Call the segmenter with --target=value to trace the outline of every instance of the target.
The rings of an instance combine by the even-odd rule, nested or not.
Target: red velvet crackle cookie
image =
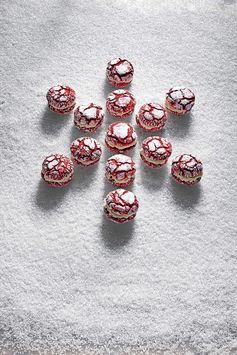
[[[189,185],[193,185],[200,181],[202,177],[203,173],[203,167],[201,161],[192,155],[190,154],[182,154],[182,155],[175,157],[175,158],[172,162],[171,173],[173,178],[179,183]]]
[[[173,114],[178,115],[183,115],[190,111],[194,105],[195,101],[195,96],[193,92],[189,89],[184,87],[172,87],[174,88],[170,88],[166,95],[166,100],[165,105],[167,110]]]
[[[131,62],[125,59],[121,58],[117,58],[112,60],[108,63],[106,72],[108,80],[111,85],[119,87],[123,87],[129,85],[131,82],[133,78],[134,70],[133,66]]]
[[[129,91],[121,89],[119,89],[110,93],[107,98],[106,103],[106,107],[110,115],[117,117],[124,118],[128,117],[129,116],[134,112],[136,101],[134,96]]]
[[[149,137],[144,140],[141,147],[140,154],[141,158],[145,164],[153,168],[161,167],[162,166],[167,163],[167,161],[170,156],[172,152],[172,147],[171,143],[167,141],[167,139],[157,136],[152,136],[154,137]]]
[[[78,164],[80,165],[87,166],[92,165],[96,163],[100,160],[101,154],[102,152],[100,144],[93,138],[89,137],[83,137],[77,139],[73,141],[70,148],[73,161]]]
[[[115,122],[111,124],[110,124],[107,131],[105,139],[105,142],[107,146],[110,150],[115,152],[117,153],[121,153],[126,152],[135,147],[135,146],[137,142],[137,135],[134,129],[130,124],[123,122]]]
[[[121,154],[117,154],[112,156],[107,160],[106,167],[106,171],[105,175],[109,182],[116,186],[123,187],[125,187],[129,185],[134,181],[136,170],[135,162],[133,161],[131,157]]]
[[[167,120],[167,114],[166,109],[161,106],[160,104],[156,103],[149,103],[141,106],[140,110],[136,116],[136,121],[138,125],[139,126],[146,131],[150,132],[159,130],[163,128]]]
[[[104,118],[104,114],[103,110],[101,106],[91,103],[88,105],[82,105],[78,106],[74,112],[74,125],[82,131],[88,132],[86,131],[94,132],[101,126]]]
[[[48,106],[50,110],[56,113],[61,114],[65,114],[69,113],[74,109],[75,105],[76,94],[74,90],[68,86],[59,85],[53,87],[48,90],[46,97],[48,102]]]
[[[137,198],[132,192],[122,189],[116,189],[118,190],[111,191],[106,197],[104,201],[104,212],[107,217],[111,220],[117,223],[124,223],[134,219],[136,215],[137,211],[139,207],[139,203]]]
[[[44,181],[50,185],[55,186],[64,186],[68,184],[72,179],[74,172],[73,161],[72,163],[71,159],[61,154],[53,154],[48,156],[43,160],[42,167],[41,175]]]

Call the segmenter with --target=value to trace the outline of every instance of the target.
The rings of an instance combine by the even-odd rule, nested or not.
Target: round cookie
[[[52,186],[66,186],[72,179],[74,172],[73,162],[72,162],[70,158],[61,154],[51,154],[45,158],[42,164],[41,176],[43,180],[47,183]]]
[[[137,142],[137,135],[133,127],[133,126],[128,123],[122,122],[115,122],[111,124],[110,124],[107,131],[105,139],[105,142],[108,148],[112,151],[118,153],[123,153],[128,151],[135,147]]]
[[[163,128],[167,120],[168,115],[167,114],[166,109],[159,104],[157,103],[148,103],[143,105],[142,105],[137,115],[136,116],[136,121],[138,125],[138,126],[146,131],[150,132],[159,130]]]
[[[124,223],[132,220],[135,218],[137,211],[139,207],[139,203],[137,198],[132,192],[122,189],[119,189],[112,191],[108,194],[104,200],[104,212],[107,217],[111,220],[117,223]]]
[[[75,106],[75,104],[76,94],[74,90],[68,86],[60,85],[56,85],[58,86],[51,87],[48,91],[46,97],[48,102],[48,106],[50,110],[59,114],[67,114],[73,110]]]
[[[106,103],[106,107],[108,111],[109,114],[115,117],[124,118],[126,118],[131,115],[134,111],[136,102],[135,98],[132,93],[126,90],[120,89],[119,89],[110,93],[107,98]]]
[[[167,110],[173,114],[178,115],[183,115],[190,111],[194,105],[195,101],[195,96],[193,92],[188,88],[184,87],[174,87],[169,89],[169,90],[166,94],[166,98],[165,105]]]
[[[172,147],[171,143],[167,141],[167,139],[157,136],[153,136],[147,138],[143,141],[140,153],[141,158],[145,164],[153,168],[157,168],[162,166],[167,163],[167,161],[169,158],[172,152]]]
[[[102,125],[104,118],[104,113],[102,107],[93,103],[88,104],[90,105],[82,105],[78,106],[74,112],[74,125],[79,129],[82,131],[87,132],[94,132]]]
[[[131,62],[125,59],[121,58],[117,58],[110,61],[107,66],[106,73],[108,80],[111,85],[119,87],[123,87],[129,85],[131,82],[133,78],[134,70],[133,66]]]
[[[86,166],[92,165],[98,162],[100,159],[102,151],[100,144],[93,138],[91,137],[81,137],[73,141],[70,147],[72,158],[72,159],[75,163],[79,165]]]
[[[105,175],[108,181],[112,184],[116,186],[122,187],[126,187],[131,184],[134,180],[135,178],[136,168],[135,163],[132,159],[131,157],[121,154],[117,154],[112,156],[107,160],[106,167],[106,171]]]
[[[200,160],[190,154],[183,154],[178,156],[173,159],[171,169],[171,173],[176,182],[187,185],[193,185],[197,183],[201,180],[203,173],[203,166]]]

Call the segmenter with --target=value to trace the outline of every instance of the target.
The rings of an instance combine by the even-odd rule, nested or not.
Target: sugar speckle
[[[129,70],[128,64],[124,63],[121,64],[116,67],[116,69],[119,75],[123,75],[126,74]]]
[[[135,197],[133,193],[128,191],[129,192],[127,192],[122,195],[122,199],[126,202],[130,204],[134,203]]]
[[[93,107],[85,109],[83,113],[86,117],[88,119],[94,119],[96,118],[96,114],[97,110],[95,107]]]
[[[130,97],[126,96],[124,97],[120,97],[118,100],[118,102],[119,106],[124,107],[130,103],[131,99]]]
[[[129,126],[125,123],[121,123],[123,122],[117,124],[113,127],[113,131],[114,135],[122,139],[126,138],[128,135]]]
[[[95,142],[94,139],[89,138],[85,138],[87,139],[84,139],[84,144],[90,148],[90,149],[94,149],[96,145],[95,146]]]

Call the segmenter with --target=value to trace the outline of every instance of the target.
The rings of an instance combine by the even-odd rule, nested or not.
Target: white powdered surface
[[[113,132],[114,136],[115,136],[122,139],[126,138],[128,135],[129,126],[126,124],[122,122],[113,127]]]
[[[93,107],[91,108],[85,109],[83,113],[86,117],[88,119],[94,119],[96,118],[97,108]]]
[[[120,97],[118,100],[118,104],[120,107],[124,107],[128,105],[130,103],[131,99],[130,97]]]
[[[121,75],[126,74],[128,71],[129,73],[129,65],[126,61],[126,63],[121,64],[118,66],[116,68],[117,73]]]
[[[124,201],[130,203],[128,204],[132,204],[134,201],[134,195],[133,193],[129,191],[130,192],[126,192],[128,193],[123,194],[122,198]]]
[[[95,147],[95,143],[94,139],[87,138],[84,140],[84,144],[87,145],[90,149],[94,149]]]
[[[236,0],[122,0],[118,1],[98,0],[13,0],[0,0],[1,27],[0,50],[1,93],[0,98],[1,126],[1,191],[0,282],[0,354],[28,355],[77,354],[159,354],[237,354],[236,277],[236,154],[236,62],[237,44],[236,31]],[[82,135],[73,125],[73,114],[64,117],[48,112],[45,95],[49,87],[61,83],[71,85],[77,91],[77,103],[94,102],[105,106],[105,98],[114,88],[107,84],[105,74],[108,61],[119,56],[128,58],[134,65],[135,70],[133,84],[128,88],[135,95],[137,102],[136,112],[144,102],[164,102],[166,90],[179,85],[189,87],[196,93],[196,103],[191,114],[184,117],[169,117],[166,128],[158,133],[173,143],[173,156],[189,152],[203,161],[204,175],[200,184],[191,188],[178,185],[169,178],[170,162],[158,171],[144,166],[139,157],[139,145],[149,134],[137,128],[139,143],[132,155],[137,164],[137,178],[131,189],[139,198],[140,206],[135,223],[117,226],[103,217],[103,199],[109,191],[115,188],[104,179],[104,164],[110,155],[104,144],[104,134],[109,124],[116,120],[107,115],[101,129],[93,135],[102,145],[103,153],[98,166],[75,169],[75,179],[67,188],[51,188],[40,180],[40,170],[44,157],[55,152],[70,154],[70,142]],[[135,115],[124,121],[135,124]]]

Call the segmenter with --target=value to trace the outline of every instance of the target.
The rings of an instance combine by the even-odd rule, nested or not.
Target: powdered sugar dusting
[[[84,139],[84,144],[88,146],[89,147],[91,148],[89,149],[94,149],[96,145],[95,146],[95,142],[94,139],[89,138],[85,138],[87,139]]]
[[[120,138],[123,139],[127,137],[128,135],[129,126],[125,123],[122,123],[122,122],[114,126],[113,130],[114,134],[115,135]]]
[[[129,97],[120,97],[118,100],[118,104],[123,107],[127,105],[131,100],[131,98]]]
[[[170,94],[170,96],[173,98],[171,99],[177,100],[178,99],[182,99],[183,96],[181,91],[179,90],[180,91],[175,91]]]
[[[95,107],[91,107],[93,108],[88,108],[84,110],[83,114],[85,115],[87,119],[94,119],[96,118],[96,114],[97,110]]]
[[[164,114],[163,110],[157,109],[153,109],[152,112],[155,118],[157,119],[161,119],[164,115]]]
[[[134,195],[132,192],[127,192],[123,194],[122,199],[128,203],[130,204],[134,203],[135,196]]]
[[[122,75],[126,74],[129,70],[128,64],[124,63],[122,64],[121,64],[116,67],[118,74]]]
[[[153,140],[148,143],[148,147],[150,151],[154,151],[160,146],[160,142],[157,140]]]
[[[58,161],[54,159],[55,160],[50,161],[48,164],[48,168],[51,169],[58,164]]]
[[[145,112],[144,115],[145,119],[148,120],[152,120],[153,118],[152,114],[148,112]]]

